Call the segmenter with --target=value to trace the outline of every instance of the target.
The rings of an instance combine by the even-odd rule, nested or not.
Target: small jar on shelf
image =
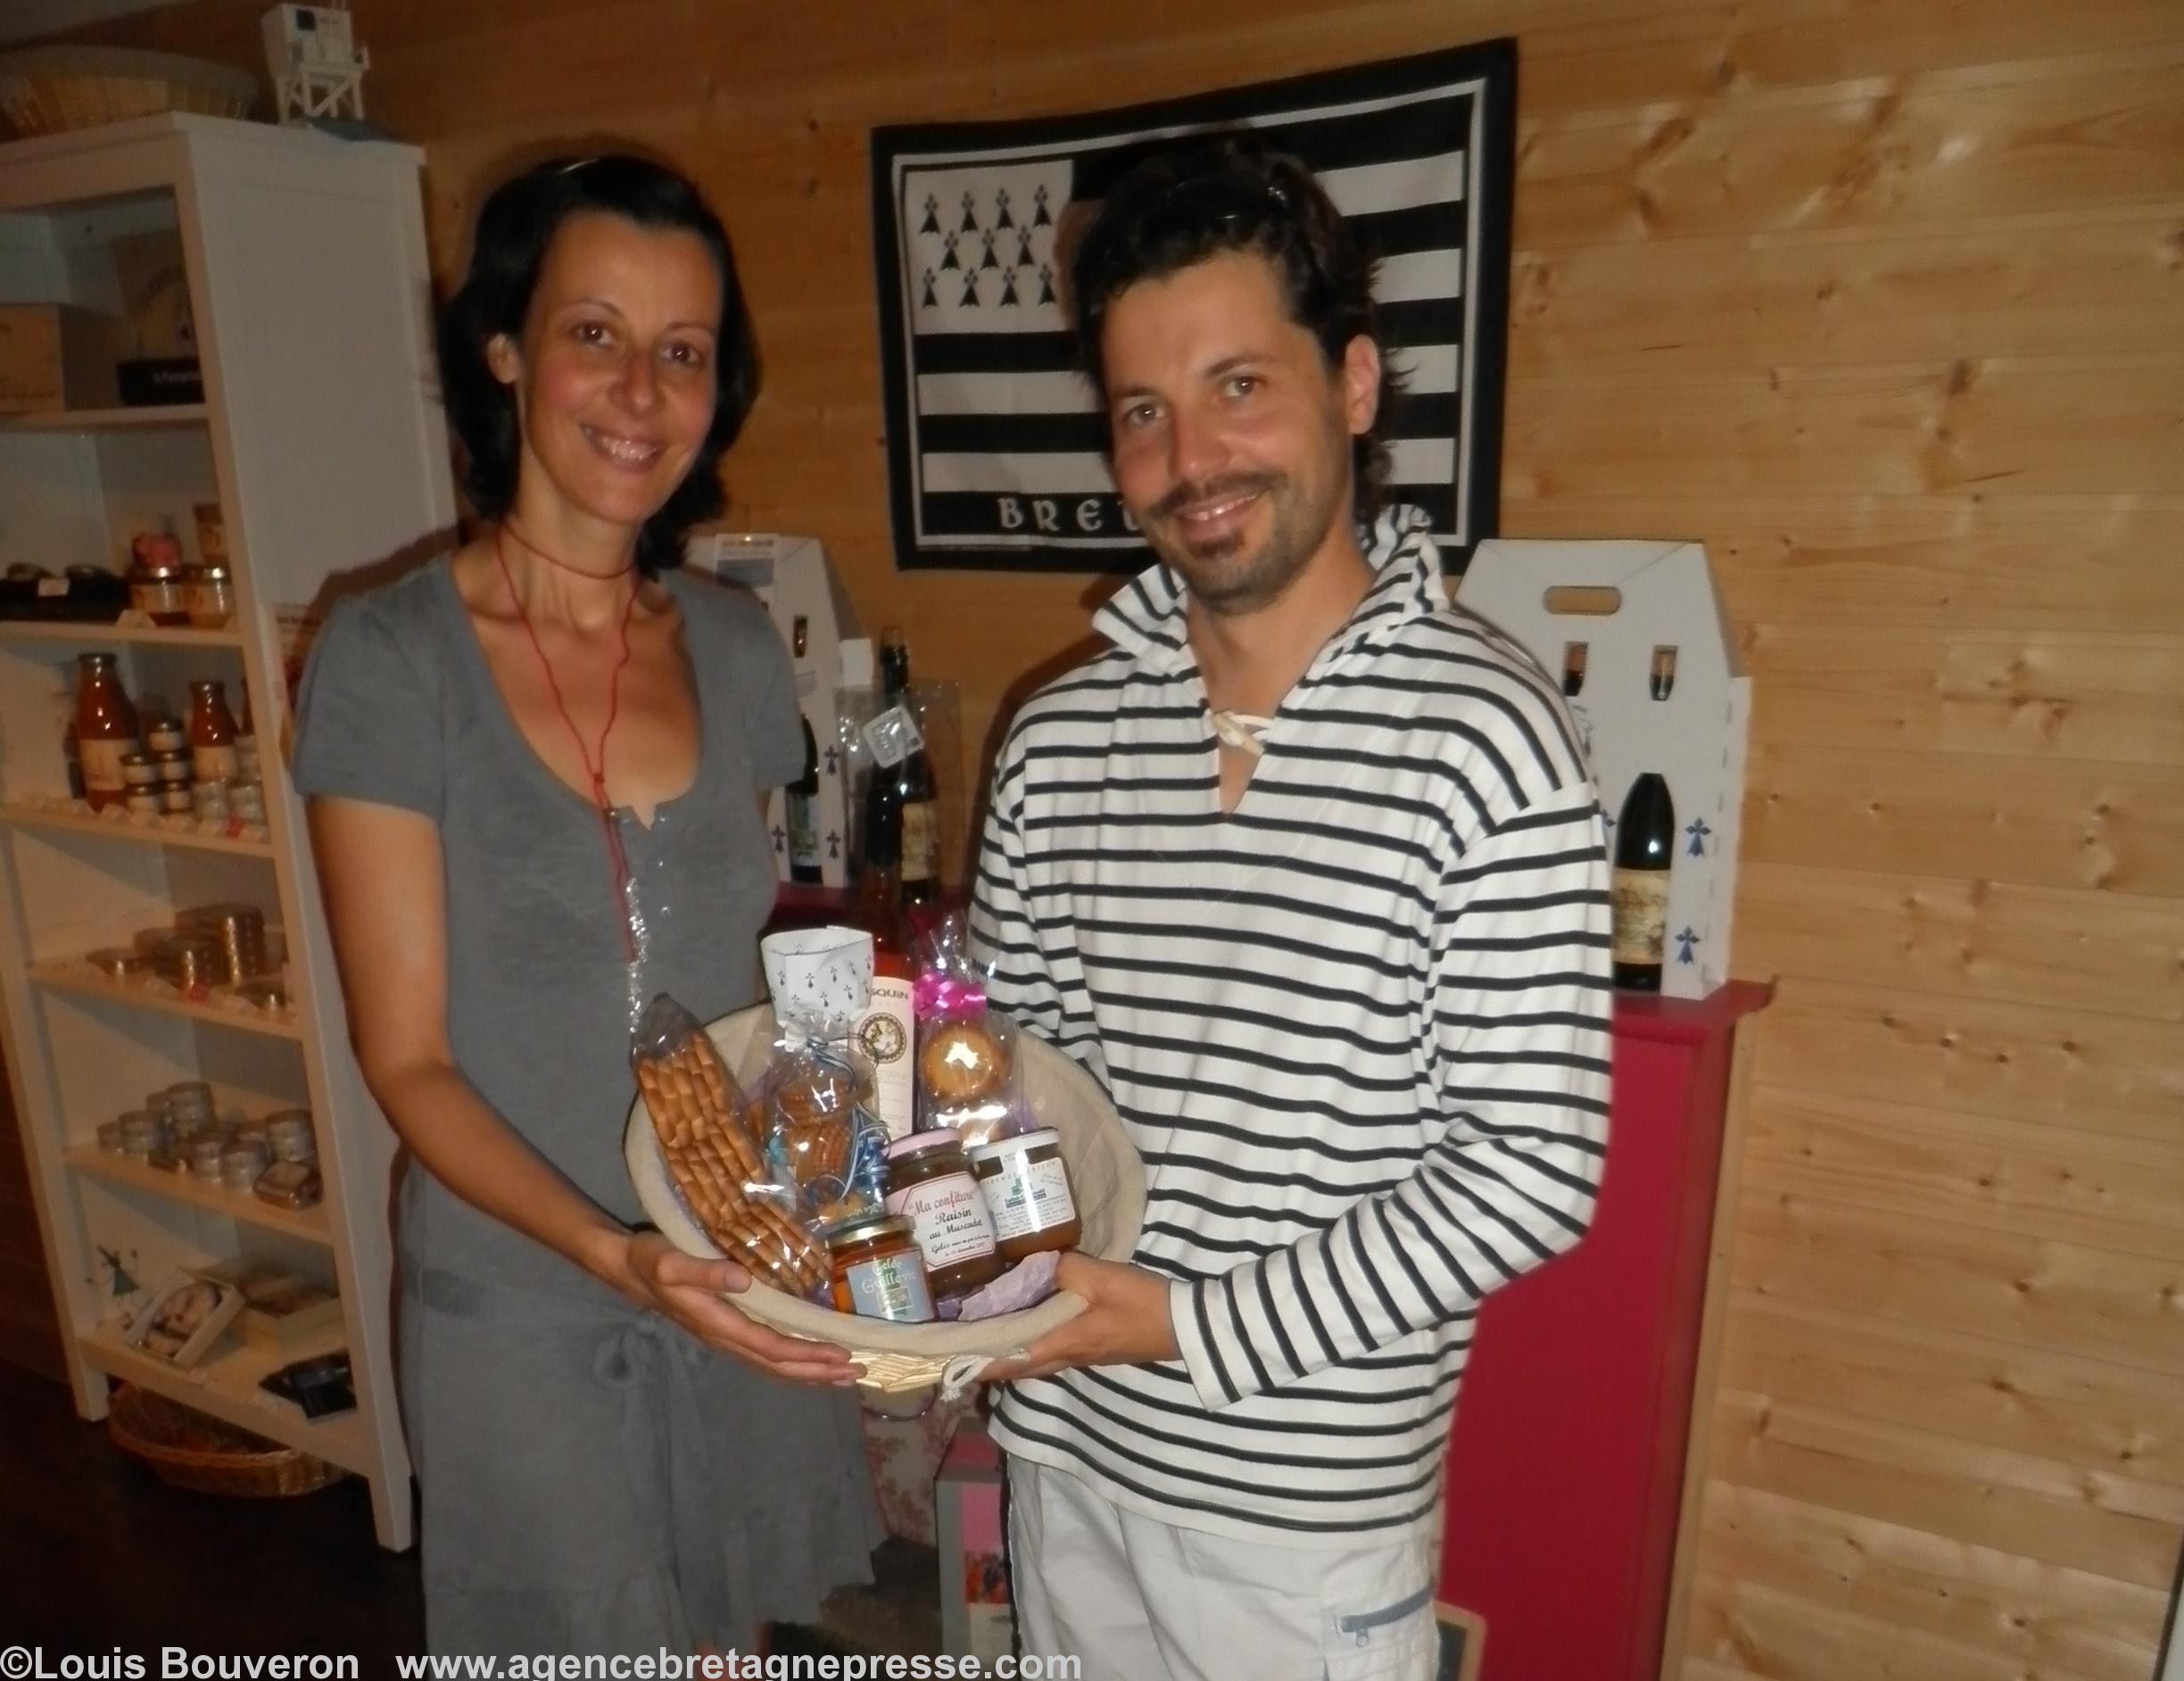
[[[161,626],[180,626],[190,623],[189,608],[184,587],[184,567],[178,542],[170,534],[146,532],[136,536],[131,544],[132,566],[127,576],[132,609]]]
[[[233,575],[225,560],[209,560],[203,565],[186,571],[183,591],[189,625],[197,629],[217,630],[228,627],[235,612]]]

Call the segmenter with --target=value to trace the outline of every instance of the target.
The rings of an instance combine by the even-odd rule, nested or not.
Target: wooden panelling
[[[1731,607],[1740,621],[1821,626],[1891,625],[1977,631],[2143,631],[2184,625],[2184,565],[2180,565],[2175,534],[2184,524],[2184,494],[2172,489],[2126,496],[2030,498],[1984,491],[1939,496],[1881,496],[1842,485],[1836,495],[1798,494],[1783,487],[1757,499],[1709,502],[1703,510],[1658,497],[1504,499],[1504,533],[1526,537],[1702,537]]]
[[[1738,1287],[1769,1296],[1951,1328],[2091,1359],[2172,1371],[2184,1356],[2184,1263],[2154,1260],[1940,1218],[1932,1213],[1909,1219],[1898,1213],[1778,1189],[1767,1184],[1767,1165],[1748,1165],[1736,1228],[1733,1277]]]
[[[1794,965],[1808,977],[1854,986],[1880,982],[1895,989],[2184,1023],[2184,903],[2175,898],[1991,882],[1982,878],[1748,862],[1740,868],[1737,947],[1741,961],[1761,973]]]
[[[1868,231],[1695,238],[1629,245],[1556,247],[1521,253],[1513,272],[1510,356],[1515,378],[1575,369],[1599,380],[1732,376],[1758,368],[1904,364],[1934,357],[2100,357],[2130,353],[2162,338],[2184,308],[2176,219],[2136,207],[2044,228],[2041,238],[2010,222],[1874,237]]]
[[[1833,629],[1762,623],[1748,627],[1741,645],[1755,683],[1755,732],[1775,747],[1828,748],[1848,740],[1888,749],[2091,760],[2173,766],[2184,762],[2184,710],[2177,693],[2178,673],[2184,672],[2184,635],[2030,633],[1866,627]]]
[[[1768,1014],[1758,1072],[1760,1084],[1777,1090],[1830,1093],[2141,1139],[2174,1148],[2184,1084],[2174,1024],[2087,1011],[1981,1001],[1877,986],[1784,979]]]
[[[1757,861],[1858,867],[1919,874],[1962,873],[1990,880],[2173,897],[2184,891],[2184,767],[2028,758],[2006,763],[1988,754],[1900,752],[1873,747],[1787,747],[1768,742],[1748,757],[1743,855]]]
[[[1740,1291],[1733,1293],[1719,1381],[1722,1389],[1764,1394],[1837,1413],[1891,1422],[2017,1453],[2054,1459],[2092,1473],[2116,1471],[2176,1487],[2184,1486],[2184,1387],[2168,1372],[2107,1362],[1971,1331],[1877,1317],[1857,1304],[1832,1307]]]
[[[956,682],[972,758],[1038,673],[1083,640],[1099,579],[894,571],[881,421],[865,137],[873,123],[1085,110],[1516,33],[1520,130],[1501,529],[1512,535],[1703,539],[1756,682],[1737,967],[1781,980],[1759,1032],[1750,1134],[1735,1185],[1731,1295],[1687,1640],[1667,1670],[1690,1681],[2136,1681],[2150,1673],[2184,1511],[2184,9],[2163,0],[1146,0],[1029,8],[998,0],[869,0],[761,9],[665,0],[355,0],[373,116],[428,147],[427,218],[441,269],[456,268],[479,195],[518,157],[616,133],[670,153],[716,197],[732,226],[768,367],[764,396],[726,469],[737,522],[823,537],[862,619],[905,627],[921,674]],[[94,34],[257,65],[259,0],[187,0]]]

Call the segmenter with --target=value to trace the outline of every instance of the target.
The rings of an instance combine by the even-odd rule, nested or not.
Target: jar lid
[[[909,1218],[881,1213],[875,1213],[856,1217],[827,1234],[826,1240],[831,1250],[884,1237],[900,1237],[907,1240],[914,1236],[914,1222]]]
[[[217,558],[208,558],[194,569],[197,582],[231,581],[233,576],[228,560]]]
[[[1054,1129],[1041,1129],[1017,1135],[994,1139],[981,1146],[973,1147],[968,1153],[974,1163],[995,1160],[1008,1153],[1024,1151],[1047,1145],[1059,1146],[1061,1134]]]
[[[905,1159],[931,1151],[961,1146],[960,1136],[948,1127],[922,1131],[914,1132],[890,1144],[887,1148],[886,1158],[890,1161]]]
[[[141,555],[135,559],[128,575],[130,581],[160,582],[180,578],[185,569],[178,556],[161,555]]]

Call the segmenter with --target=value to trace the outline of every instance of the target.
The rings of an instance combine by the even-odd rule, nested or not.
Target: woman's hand
[[[617,1287],[641,1307],[658,1313],[707,1346],[787,1380],[816,1385],[852,1386],[860,1373],[846,1349],[835,1345],[793,1338],[758,1323],[723,1297],[749,1289],[751,1279],[744,1268],[731,1261],[701,1259],[682,1254],[656,1232],[640,1232],[628,1237],[623,1264],[616,1269]]]

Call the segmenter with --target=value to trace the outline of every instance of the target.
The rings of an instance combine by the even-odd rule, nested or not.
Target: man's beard
[[[1175,488],[1150,508],[1141,524],[1150,543],[1163,560],[1184,576],[1195,603],[1221,617],[1237,617],[1260,610],[1278,598],[1303,570],[1326,537],[1333,518],[1332,494],[1315,497],[1283,473],[1242,474]],[[1247,533],[1237,530],[1205,544],[1191,543],[1178,517],[1183,508],[1253,493],[1263,496],[1270,526],[1262,548],[1246,554]]]

